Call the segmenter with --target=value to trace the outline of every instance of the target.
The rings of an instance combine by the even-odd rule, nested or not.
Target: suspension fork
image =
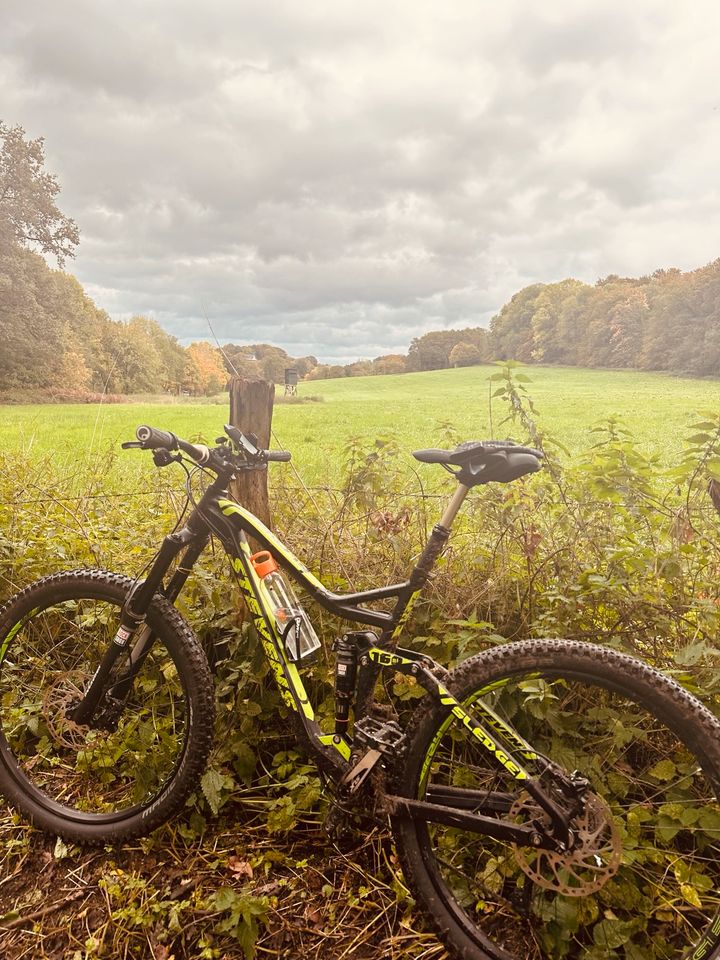
[[[197,510],[189,519],[186,527],[166,537],[146,579],[131,592],[122,609],[119,626],[98,667],[82,699],[72,712],[71,719],[78,724],[90,724],[105,694],[108,679],[116,662],[132,642],[127,668],[113,685],[113,699],[122,703],[128,695],[134,679],[153,645],[155,636],[144,620],[155,593],[159,592],[172,603],[176,600],[195,563],[207,544],[210,536],[209,530],[200,528],[196,522]],[[184,548],[185,554],[165,588],[161,584],[173,560]]]

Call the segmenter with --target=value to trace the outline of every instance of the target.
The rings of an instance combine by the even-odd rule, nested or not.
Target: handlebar
[[[237,427],[225,426],[225,431],[232,442],[232,447],[224,438],[218,441],[219,446],[213,450],[203,444],[192,444],[180,438],[173,433],[146,425],[141,425],[136,428],[137,441],[122,444],[124,448],[133,447],[149,450],[170,452],[180,450],[198,463],[218,472],[226,473],[238,469],[261,469],[269,462],[288,462],[292,459],[290,451],[272,450],[264,450],[256,447],[256,437],[248,438]],[[166,463],[157,463],[160,467]]]
[[[291,453],[287,451],[261,450],[256,447],[257,438],[253,435],[249,437],[242,433],[240,429],[231,425],[225,425],[224,430],[227,435],[237,448],[241,449],[250,459],[258,459],[261,463],[270,462],[289,462],[291,459]]]

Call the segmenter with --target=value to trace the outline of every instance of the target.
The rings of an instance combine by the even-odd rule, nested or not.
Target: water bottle
[[[280,633],[284,639],[288,657],[293,663],[309,657],[320,648],[320,641],[296,596],[292,586],[281,573],[276,562],[269,551],[259,551],[250,557],[255,572],[262,580],[270,601],[271,612],[275,618]]]

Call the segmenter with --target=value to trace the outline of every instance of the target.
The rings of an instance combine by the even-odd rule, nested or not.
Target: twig
[[[7,923],[0,922],[0,928],[4,930],[9,930],[18,928],[57,911],[86,895],[87,890],[76,890],[76,891],[60,901],[42,908],[34,912],[23,917],[19,917]]]

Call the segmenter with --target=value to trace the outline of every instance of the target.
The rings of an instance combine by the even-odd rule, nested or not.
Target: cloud
[[[574,276],[590,282],[607,273],[644,273],[664,264],[689,269],[718,256],[714,216],[718,203],[715,162],[720,144],[720,104],[716,95],[718,7],[704,0],[686,8],[655,0],[531,4],[518,0],[481,8],[472,0],[455,0],[441,8],[430,2],[252,2],[157,2],[86,0],[68,6],[40,0],[6,10],[0,49],[3,119],[46,139],[47,165],[62,182],[61,206],[81,227],[82,241],[73,269],[99,305],[116,317],[149,312],[185,341],[207,336],[206,314],[223,340],[276,342],[293,352],[346,359],[406,349],[411,339],[431,329],[485,323],[522,284]]]

